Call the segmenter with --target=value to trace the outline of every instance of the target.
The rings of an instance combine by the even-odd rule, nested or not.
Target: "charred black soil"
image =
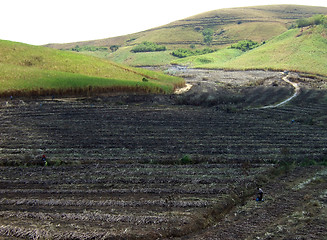
[[[242,74],[202,70],[206,78],[189,71],[183,73],[193,85],[190,91],[180,95],[134,95],[43,99],[5,99],[0,102],[1,133],[0,142],[0,239],[94,239],[155,239],[162,238],[227,239],[323,239],[321,232],[325,232],[326,220],[326,172],[324,167],[316,166],[326,163],[326,123],[327,95],[323,85],[297,75],[291,81],[297,81],[301,88],[300,94],[283,106],[266,109],[261,107],[279,102],[292,95],[295,89],[281,80],[282,73],[254,71]],[[260,184],[266,192],[266,201],[260,204],[252,200],[255,189]],[[41,157],[45,153],[49,166],[42,166]]]

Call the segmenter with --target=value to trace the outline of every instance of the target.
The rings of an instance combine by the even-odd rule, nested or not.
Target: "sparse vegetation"
[[[89,51],[93,52],[98,51],[108,51],[108,48],[106,47],[101,47],[91,46],[85,45],[87,46],[81,46],[81,47],[78,45],[77,45],[73,48],[69,49],[69,50],[77,52],[85,51]]]

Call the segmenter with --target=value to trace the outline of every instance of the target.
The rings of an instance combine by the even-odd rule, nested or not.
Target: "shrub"
[[[118,45],[111,45],[110,48],[111,51],[114,52],[118,50],[120,46]]]
[[[311,159],[305,159],[301,161],[299,165],[303,167],[312,166],[317,165],[317,162],[315,160]]]
[[[215,51],[215,50],[209,48],[201,49],[203,50],[198,50],[192,51],[194,50],[185,49],[181,48],[181,49],[174,50],[172,53],[172,55],[179,58],[183,58],[196,55],[201,55],[211,53]]]
[[[319,14],[312,16],[313,17],[298,19],[296,22],[295,27],[300,28],[309,26],[320,25],[325,25],[323,26],[327,27],[327,16],[325,16],[321,14]]]
[[[79,52],[80,50],[80,49],[79,45],[76,45],[75,47],[70,50],[73,51]]]
[[[209,28],[207,28],[203,30],[202,33],[204,37],[204,42],[208,44],[210,44],[211,43],[213,39],[213,35],[214,31],[211,29]]]
[[[193,162],[190,156],[189,155],[185,155],[180,159],[179,163],[184,165],[185,164],[192,164]]]
[[[240,41],[232,45],[231,44],[231,48],[236,49],[238,49],[244,52],[247,51],[251,50],[259,46],[259,43],[251,40],[243,40],[241,41]]]
[[[69,49],[72,51],[80,52],[81,51],[93,51],[91,52],[100,51],[107,51],[108,49],[107,47],[103,47],[89,46],[88,45],[80,47],[79,45],[74,46],[76,47]]]
[[[172,55],[176,57],[183,58],[188,57],[193,55],[193,52],[191,50],[185,49],[176,49],[178,50],[174,50],[172,53]]]
[[[146,41],[138,45],[133,48],[132,48],[131,52],[135,52],[133,53],[140,52],[150,52],[161,51],[165,51],[166,49],[166,47],[162,45],[158,45],[158,44]]]

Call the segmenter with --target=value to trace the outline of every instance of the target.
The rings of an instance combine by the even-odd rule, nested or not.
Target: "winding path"
[[[284,105],[289,102],[294,98],[298,96],[300,92],[300,88],[298,84],[290,81],[289,79],[288,81],[288,75],[287,75],[283,77],[282,80],[289,84],[293,86],[295,90],[293,95],[285,100],[277,104],[265,106],[258,109],[276,108],[277,107]]]
[[[193,85],[192,84],[186,83],[185,87],[176,89],[174,93],[175,94],[182,94],[188,91],[192,88]]]

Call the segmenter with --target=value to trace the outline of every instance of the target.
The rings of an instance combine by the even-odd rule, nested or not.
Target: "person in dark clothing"
[[[42,158],[42,160],[44,164],[44,166],[47,166],[47,162],[46,157],[43,153]]]
[[[257,189],[258,191],[256,201],[263,201],[263,190],[262,189],[258,187]]]

